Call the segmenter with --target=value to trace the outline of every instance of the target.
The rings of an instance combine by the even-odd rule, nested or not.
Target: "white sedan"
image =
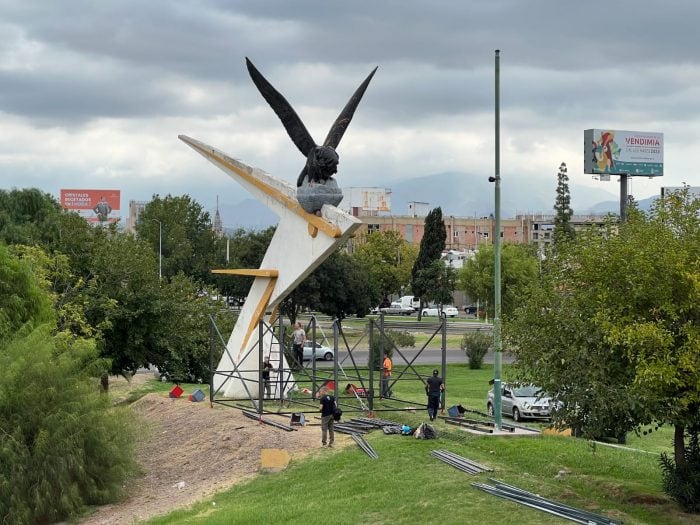
[[[334,354],[333,349],[322,345],[316,342],[315,352],[312,348],[312,341],[308,340],[304,343],[303,354],[303,360],[308,361],[312,360],[312,353],[316,360],[322,359],[328,361],[333,360]]]
[[[459,313],[456,307],[452,306],[443,306],[441,310],[437,307],[433,307],[425,308],[421,311],[421,315],[425,317],[435,316],[448,317],[457,317]]]

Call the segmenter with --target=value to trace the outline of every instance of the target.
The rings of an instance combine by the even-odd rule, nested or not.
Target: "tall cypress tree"
[[[421,241],[418,255],[411,272],[411,284],[414,295],[421,298],[421,305],[424,305],[424,297],[430,288],[432,281],[428,278],[429,270],[434,262],[440,260],[441,256],[446,244],[446,228],[443,219],[441,208],[437,207],[426,216],[424,224],[424,233]],[[418,313],[419,320],[421,315],[421,308]]]
[[[566,240],[571,240],[574,236],[574,231],[570,221],[573,211],[570,206],[570,193],[568,183],[569,179],[567,173],[567,169],[566,165],[563,161],[560,166],[557,178],[558,179],[554,209],[556,213],[554,223],[553,241],[555,245]]]

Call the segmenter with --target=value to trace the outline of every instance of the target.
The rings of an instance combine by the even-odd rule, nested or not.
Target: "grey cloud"
[[[247,94],[244,103],[256,101],[242,59],[248,54],[295,105],[320,105],[333,110],[337,105],[336,93],[351,92],[369,68],[380,64],[380,71],[363,103],[388,123],[415,123],[433,114],[480,113],[492,105],[493,48],[502,47],[503,93],[515,107],[528,106],[537,112],[564,98],[571,99],[570,106],[592,107],[574,96],[605,98],[610,90],[644,90],[644,66],[653,78],[653,65],[677,62],[696,63],[692,28],[698,8],[694,2],[676,2],[673,10],[631,2],[594,2],[518,1],[448,3],[434,4],[420,1],[347,3],[289,2],[169,2],[62,2],[58,4],[17,3],[3,12],[6,22],[21,27],[27,38],[37,40],[49,49],[83,56],[86,62],[106,62],[112,71],[105,79],[91,78],[81,71],[32,75],[4,72],[7,92],[2,96],[2,109],[19,114],[69,119],[139,115],[207,113],[205,105],[194,107],[159,89],[158,79],[196,86],[215,81]],[[276,77],[275,73],[288,74],[315,64],[323,65],[342,82]],[[626,78],[628,63],[640,68],[639,78]],[[515,74],[533,67],[535,74]],[[623,21],[628,31],[615,31]],[[513,84],[505,83],[510,73]]]

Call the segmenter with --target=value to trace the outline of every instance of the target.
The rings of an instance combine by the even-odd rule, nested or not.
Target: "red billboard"
[[[77,212],[89,222],[99,224],[107,224],[117,222],[120,217],[120,190],[73,189],[61,189],[61,205],[64,209]]]

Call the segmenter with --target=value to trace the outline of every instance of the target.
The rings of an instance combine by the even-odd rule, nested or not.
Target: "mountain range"
[[[494,186],[485,177],[459,172],[444,172],[405,180],[391,184],[391,214],[396,215],[409,215],[408,204],[414,202],[428,203],[428,210],[440,206],[444,216],[473,217],[485,217],[494,212]],[[519,214],[554,214],[553,207],[556,195],[556,178],[543,184],[541,180],[528,180],[520,178],[503,178],[501,193],[501,217],[512,218]],[[220,205],[221,220],[228,231],[239,228],[258,230],[277,224],[277,216],[261,203],[252,198],[243,200],[233,205]],[[569,184],[572,208],[577,215],[619,213],[619,197],[615,194],[605,190],[579,184],[570,179]],[[641,209],[647,209],[655,197],[639,201]]]

